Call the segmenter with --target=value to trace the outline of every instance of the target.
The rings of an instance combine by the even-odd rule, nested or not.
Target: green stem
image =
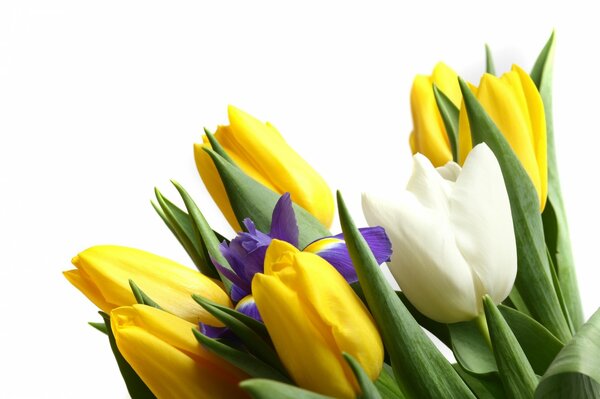
[[[476,321],[477,326],[482,336],[485,338],[486,342],[491,350],[493,350],[489,330],[487,323],[486,317],[484,311],[477,316]]]

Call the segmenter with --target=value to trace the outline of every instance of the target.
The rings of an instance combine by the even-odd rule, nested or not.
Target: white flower
[[[515,239],[509,201],[500,167],[491,150],[484,144],[480,144],[469,153],[462,169],[455,163],[451,162],[436,170],[428,159],[419,153],[414,156],[413,173],[404,192],[397,198],[382,198],[363,192],[362,204],[365,217],[371,226],[382,225],[391,239],[394,251],[389,266],[394,277],[409,300],[420,312],[434,320],[445,323],[465,321],[475,318],[482,312],[482,295],[489,294],[496,304],[507,298],[513,286],[517,270],[517,260]]]

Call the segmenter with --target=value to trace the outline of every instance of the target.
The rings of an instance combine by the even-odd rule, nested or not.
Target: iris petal
[[[258,321],[263,322],[262,318],[259,312],[254,299],[250,294],[241,300],[240,300],[235,309],[239,312],[248,316]]]
[[[318,255],[330,263],[349,283],[355,283],[358,279],[342,234],[338,235],[317,240],[312,243],[304,249],[304,252],[311,252]],[[389,260],[392,253],[391,243],[384,229],[379,226],[374,227],[360,228],[359,231],[371,249],[378,263],[380,264]]]
[[[297,247],[298,245],[298,241],[299,231],[294,211],[292,205],[291,197],[289,193],[285,193],[280,198],[275,205],[272,216],[271,228],[269,236],[273,239],[278,239],[289,243]]]

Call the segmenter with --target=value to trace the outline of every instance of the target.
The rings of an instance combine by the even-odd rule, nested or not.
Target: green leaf
[[[570,398],[575,399],[600,398],[600,309],[580,328],[576,335],[565,346],[559,353],[543,376],[535,393],[535,399],[547,399]]]
[[[332,397],[319,394],[290,385],[270,380],[257,378],[246,380],[240,383],[240,387],[247,392],[248,392],[253,399],[271,399],[275,398],[280,399],[333,399]]]
[[[552,109],[553,99],[552,90],[553,62],[555,47],[555,33],[553,32],[539,55],[530,74],[540,93],[544,106],[546,120],[547,140],[548,186],[548,194],[546,206],[543,213],[544,231],[547,245],[556,269],[562,292],[571,321],[577,330],[582,324],[584,320],[572,251],[566,212],[562,196],[556,156]]]
[[[204,253],[196,236],[193,224],[189,215],[183,211],[163,196],[157,188],[155,188],[155,195],[162,211],[161,216],[182,245],[196,266],[202,273],[210,277],[217,278],[219,277],[210,259],[205,258]]]
[[[458,132],[459,110],[449,98],[433,83],[433,90],[438,109],[442,118],[449,141],[454,162],[458,162]]]
[[[505,301],[507,305],[512,307],[517,310],[531,317],[531,313],[527,307],[523,299],[519,293],[517,288],[513,286],[508,298]]]
[[[394,378],[394,374],[392,368],[388,364],[384,363],[383,368],[378,378],[374,383],[377,389],[381,395],[384,399],[404,399],[405,397],[399,387]]]
[[[452,343],[452,349],[456,359],[463,369],[473,374],[482,374],[484,375],[498,372],[498,370],[494,356],[487,340],[482,334],[477,324],[477,319],[472,321],[449,324],[448,327]]]
[[[352,370],[362,392],[357,396],[357,399],[382,399],[381,395],[360,364],[349,354],[344,352],[343,356],[348,364]]]
[[[491,51],[491,50],[488,44],[485,44],[486,72],[487,73],[494,75],[496,75],[496,73],[493,58]]]
[[[528,359],[535,373],[542,376],[552,361],[564,345],[555,336],[539,323],[530,317],[516,310],[503,305],[498,305],[499,310],[514,334]]]
[[[485,295],[483,300],[485,312],[494,354],[504,388],[509,397],[517,399],[531,399],[538,381],[536,376],[527,359],[516,338],[500,312],[489,296]]]
[[[454,368],[476,396],[479,399],[503,399],[507,397],[502,386],[502,384],[497,373],[486,375],[472,375],[467,372],[458,364],[453,364]]]
[[[163,309],[146,294],[142,291],[132,279],[129,279],[129,284],[136,300],[138,304],[141,304],[153,307],[157,309]]]
[[[248,351],[274,368],[280,370],[284,373],[285,368],[283,367],[277,354],[270,344],[270,339],[266,339],[262,333],[263,329],[257,326],[258,323],[264,327],[263,324],[234,310],[218,305],[208,300],[197,295],[193,295],[193,299],[212,315],[228,327],[245,345]],[[250,322],[251,319],[254,323]]]
[[[542,221],[539,212],[539,199],[532,182],[506,140],[463,80],[459,79],[460,85],[470,124],[473,146],[483,142],[493,151],[500,165],[510,202],[517,248],[518,270],[515,284],[532,315],[561,340],[567,340],[572,336],[552,281],[544,237]]]
[[[154,394],[149,389],[121,354],[116,344],[116,342],[110,326],[110,319],[109,315],[103,312],[99,312],[102,317],[103,317],[111,348],[117,362],[118,366],[127,388],[128,392],[132,399],[138,399],[155,398]]]
[[[224,159],[214,151],[204,148],[207,153],[211,156],[223,183],[233,210],[241,226],[244,218],[251,218],[258,230],[265,232],[269,231],[274,207],[280,196],[247,175],[241,170]],[[332,235],[313,215],[294,203],[293,206],[299,229],[299,246],[303,248],[316,239]]]
[[[99,331],[105,334],[108,334],[107,328],[105,323],[103,322],[88,322],[89,325]]]
[[[366,299],[372,314],[382,336],[385,348],[388,350],[398,384],[407,398],[473,398],[472,393],[448,362],[426,335],[388,283],[366,242],[356,227],[339,192],[337,195],[340,220],[346,243]]]
[[[228,162],[232,164],[237,166],[233,160],[217,140],[214,136],[208,129],[204,128],[204,131],[211,146],[212,150],[216,152],[218,154]]]
[[[252,355],[248,353],[231,347],[217,340],[207,337],[194,328],[192,330],[195,337],[202,346],[209,350],[246,373],[253,377],[262,378],[266,378],[278,381],[287,382],[291,382],[288,378],[266,363]]]
[[[189,215],[191,219],[194,233],[194,237],[205,258],[211,267],[212,272],[217,274],[225,286],[227,293],[231,291],[232,283],[215,268],[213,264],[212,259],[216,260],[220,265],[231,270],[231,267],[226,259],[222,254],[219,248],[220,243],[216,235],[191,197],[183,187],[179,183],[172,181],[182,198]]]

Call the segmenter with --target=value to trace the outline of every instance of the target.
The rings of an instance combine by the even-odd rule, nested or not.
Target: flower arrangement
[[[178,206],[157,190],[154,208],[197,267],[197,271],[148,252],[120,246],[94,246],[72,258],[75,269],[65,272],[65,277],[100,309],[103,322],[89,324],[106,334],[131,398],[573,398],[600,398],[600,311],[586,321],[582,312],[556,162],[552,118],[552,61],[555,41],[553,33],[529,74],[517,66],[497,78],[490,52],[487,48],[487,70],[477,87],[466,82],[442,62],[435,67],[431,76],[416,76],[410,97],[414,126],[409,142],[414,156],[413,173],[401,195],[390,198],[364,192],[361,204],[369,226],[357,228],[339,191],[336,198],[342,232],[330,232],[335,209],[333,193],[318,173],[292,149],[274,127],[230,105],[228,126],[219,126],[214,135],[206,129],[202,143],[193,147],[197,168],[204,184],[237,235],[227,238],[212,229],[198,206],[181,185],[174,183],[184,206]],[[455,364],[443,356],[424,329],[453,350]],[[386,262],[402,291],[395,291],[383,275],[381,265]]]

